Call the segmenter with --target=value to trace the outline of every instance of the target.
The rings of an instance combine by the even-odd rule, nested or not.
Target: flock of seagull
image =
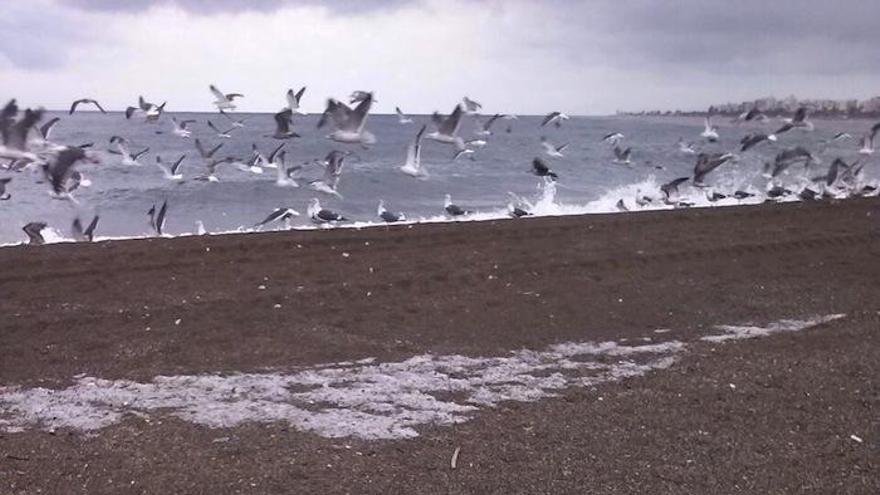
[[[31,170],[38,173],[39,181],[48,184],[51,197],[76,202],[72,192],[91,183],[79,168],[102,163],[103,152],[96,149],[94,143],[67,145],[51,141],[52,128],[61,120],[57,116],[43,123],[43,109],[20,109],[14,99],[0,109],[0,169],[17,172]],[[772,162],[765,163],[763,174],[767,179],[767,199],[775,200],[794,195],[802,199],[872,195],[878,188],[863,183],[864,162],[849,163],[837,157],[823,175],[808,175],[822,160],[802,145],[782,149]],[[192,179],[207,182],[219,182],[218,172],[227,166],[260,175],[266,169],[276,169],[275,184],[280,187],[300,187],[304,165],[288,165],[286,148],[287,141],[301,136],[294,129],[294,115],[305,115],[300,104],[307,88],[285,93],[286,106],[274,114],[275,131],[265,136],[279,143],[266,155],[253,143],[250,157],[222,156],[223,143],[208,147],[197,137],[193,143],[205,169]],[[399,172],[424,180],[430,176],[421,159],[422,140],[427,139],[453,147],[452,160],[472,154],[486,143],[496,122],[517,120],[517,116],[508,114],[481,115],[482,104],[465,96],[448,115],[432,114],[433,130],[421,126],[408,146]],[[367,148],[377,140],[366,128],[367,118],[375,99],[372,92],[357,90],[344,102],[330,97],[316,127],[331,129],[326,137],[334,142]],[[690,181],[694,187],[707,188],[706,177],[721,166],[740,160],[736,152],[700,152],[698,143],[679,139],[677,146],[680,153],[695,156],[694,175],[675,179],[660,186],[660,197],[638,194],[634,202],[641,207],[659,202],[678,207],[693,206],[679,196],[679,188]],[[231,139],[247,120],[234,115],[241,93],[226,93],[210,84],[219,123],[208,119],[207,126],[219,139]],[[306,181],[309,188],[316,192],[341,198],[338,188],[346,158],[356,154],[351,150],[332,150],[324,159],[311,162],[323,168],[323,176]],[[746,153],[765,142],[779,142],[782,135],[796,128],[811,132],[814,127],[804,106],[771,134],[757,130],[746,135],[740,142],[739,153]],[[106,152],[120,157],[122,165],[138,167],[149,148],[136,150],[127,138],[113,135]],[[157,105],[139,97],[137,105],[125,108],[125,119],[141,117],[145,123],[159,123],[164,115],[166,102]],[[616,164],[630,167],[633,149],[621,146],[626,137],[620,132],[609,133],[601,139],[608,144]],[[308,204],[307,215],[316,224],[335,224],[348,220],[341,213],[324,208],[316,196]],[[170,162],[157,155],[154,163],[168,181],[184,181],[182,169],[186,154]],[[783,173],[798,163],[804,166],[804,186],[797,192],[775,181]],[[257,228],[277,222],[288,226],[301,213],[290,207],[279,207],[253,227]],[[147,213],[152,231],[162,236],[169,209],[166,200],[160,205],[154,204]],[[99,218],[96,214],[86,226],[77,217],[70,229],[76,241],[93,241]],[[534,157],[530,172],[548,182],[560,179],[544,157]],[[510,215],[517,218],[532,215],[531,204],[513,194],[507,208]],[[33,221],[22,227],[31,244],[42,244],[46,221]],[[189,140],[195,120],[181,120],[171,115],[171,134]],[[866,156],[874,153],[874,141],[880,129],[880,122],[867,130],[862,138],[859,153]],[[544,136],[539,139],[545,155],[551,158],[563,158],[569,143],[557,145]],[[771,120],[756,108],[735,117],[734,124],[756,123],[765,125]],[[707,143],[719,143],[719,131],[709,115],[699,137]],[[405,221],[405,214],[388,210],[380,199],[376,216],[386,223]],[[544,116],[539,127],[560,126],[571,117],[556,110]],[[473,212],[455,204],[447,193],[443,210],[450,218],[468,215]],[[84,106],[91,106],[103,114],[108,114],[96,99],[84,98],[71,103],[70,116]],[[712,202],[728,197],[742,200],[755,194],[739,189],[731,194],[706,193]],[[465,115],[475,118],[474,138],[465,139],[460,131]],[[0,200],[11,200],[11,177],[1,177]],[[837,133],[831,140],[820,143],[821,154],[831,142],[854,140],[848,133]],[[394,108],[400,126],[415,123],[398,107]],[[616,207],[627,212],[630,208],[622,197]]]

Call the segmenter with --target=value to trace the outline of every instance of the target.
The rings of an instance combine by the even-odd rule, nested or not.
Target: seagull
[[[509,215],[514,218],[519,218],[527,216],[531,216],[534,214],[529,210],[533,210],[533,205],[523,198],[520,197],[512,192],[508,192],[509,200],[507,206],[507,210]]]
[[[254,142],[252,145],[252,156],[256,159],[255,163],[263,168],[278,168],[279,162],[279,154],[287,144],[285,143],[279,144],[270,154],[268,158],[259,151],[257,146]]]
[[[463,110],[461,105],[457,104],[451,114],[445,118],[435,111],[431,119],[437,127],[436,131],[430,133],[425,137],[446,144],[454,144],[458,150],[465,149],[464,141],[457,134],[461,125]]]
[[[235,99],[244,97],[244,95],[239,93],[235,93],[223,94],[215,85],[210,85],[209,88],[216,98],[214,105],[220,110],[234,110],[237,106],[233,103]]]
[[[201,157],[205,163],[208,173],[206,176],[198,177],[197,180],[206,180],[212,182],[216,182],[219,180],[215,174],[217,166],[223,163],[227,163],[231,160],[229,158],[219,159],[214,159],[214,156],[219,149],[223,147],[223,143],[221,143],[209,150],[206,150],[198,138],[195,141],[195,146]]]
[[[562,121],[568,120],[571,118],[564,113],[558,111],[554,111],[546,115],[542,121],[541,126],[542,127],[552,123],[557,127],[561,127]]]
[[[601,141],[607,143],[611,146],[615,146],[625,137],[622,133],[618,132],[613,132],[607,134],[602,137]]]
[[[402,125],[409,124],[413,123],[413,120],[407,116],[401,111],[400,107],[395,107],[395,111],[398,118],[398,123]]]
[[[777,140],[776,136],[772,134],[768,135],[763,133],[752,133],[745,136],[740,140],[741,147],[740,151],[744,152],[759,144],[764,141],[772,142],[776,142]]]
[[[276,185],[280,187],[292,187],[296,188],[300,185],[293,176],[297,172],[303,167],[299,166],[296,166],[288,168],[285,163],[286,151],[279,151],[280,148],[270,156],[270,159],[277,169],[276,181]]]
[[[286,94],[286,98],[288,102],[288,107],[286,108],[293,113],[303,115],[307,114],[301,110],[300,105],[301,99],[307,87],[303,86],[298,92],[294,93],[293,89],[289,89]]]
[[[399,167],[401,171],[409,176],[423,179],[428,177],[428,173],[424,166],[421,163],[421,140],[426,128],[424,124],[417,134],[413,142],[408,145],[407,149],[406,160],[403,166]]]
[[[230,156],[218,159],[205,159],[205,166],[208,174],[196,177],[193,179],[200,181],[219,182],[219,178],[216,175],[217,167],[222,164],[233,164],[240,161],[237,158]],[[243,165],[240,167],[236,167],[246,171],[250,171]]]
[[[451,160],[453,163],[460,157],[464,155],[468,155],[471,160],[475,162],[474,154],[475,150],[465,147],[466,148],[459,149],[455,152]]]
[[[683,138],[679,138],[678,143],[677,141],[678,150],[683,153],[688,154],[696,154],[697,152],[694,142],[686,142]]]
[[[180,171],[181,165],[186,156],[184,153],[171,165],[166,165],[160,156],[156,155],[156,164],[163,173],[164,177],[169,180],[178,181],[184,180]]]
[[[373,98],[373,96],[371,92],[364,91],[360,90],[356,90],[351,94],[349,98],[350,100],[350,104],[353,104],[365,101],[369,98],[374,102],[377,102]]]
[[[142,164],[137,160],[151,149],[148,147],[136,153],[129,152],[126,145],[130,143],[126,139],[119,136],[112,136],[110,140],[110,144],[116,144],[117,149],[115,151],[111,149],[107,151],[113,154],[123,156],[122,164],[128,166],[139,166]]]
[[[127,107],[125,114],[126,119],[130,119],[135,113],[141,113],[145,114],[145,121],[150,122],[155,122],[161,115],[164,111],[164,108],[167,102],[164,102],[158,106],[152,103],[146,102],[142,96],[139,96],[138,107]]]
[[[72,237],[78,242],[92,242],[94,238],[94,232],[100,217],[96,214],[86,229],[83,229],[81,221],[79,217],[74,219],[72,225]]]
[[[689,177],[681,177],[664,184],[660,187],[661,191],[664,195],[664,202],[668,204],[677,204],[679,201],[679,186],[689,180]]]
[[[221,109],[219,113],[232,123],[230,124],[235,127],[241,128],[245,127],[245,122],[248,118],[235,119],[228,113]]]
[[[503,116],[502,114],[496,114],[491,117],[485,122],[481,122],[480,120],[477,120],[477,128],[474,133],[475,135],[480,136],[488,136],[492,135],[492,131],[490,129],[493,123]]]
[[[42,139],[42,140],[47,141],[49,140],[51,132],[54,127],[61,119],[57,117],[55,117],[38,127],[35,127]]]
[[[719,139],[718,128],[711,124],[711,115],[707,115],[704,120],[704,129],[700,136],[707,140],[711,143],[716,143]]]
[[[321,128],[325,126],[327,122],[332,120],[335,126],[338,126],[345,122],[353,111],[348,105],[332,98],[327,100],[326,107],[317,124],[317,128]]]
[[[614,162],[620,164],[630,164],[631,162],[630,158],[632,150],[630,146],[625,149],[622,149],[618,146],[614,145],[613,151],[615,156]]]
[[[394,212],[388,211],[385,207],[384,200],[380,200],[377,209],[377,216],[387,223],[394,223],[406,220],[405,214],[398,212]]]
[[[238,128],[234,126],[226,130],[222,131],[215,126],[209,119],[207,122],[208,127],[214,131],[217,135],[217,137],[222,138],[228,138],[226,139],[232,138],[231,133]]]
[[[753,193],[747,192],[742,190],[738,190],[734,192],[733,197],[738,200],[742,200],[750,197],[754,197],[756,195]]]
[[[208,160],[212,159],[218,150],[223,147],[223,143],[221,143],[209,150],[206,150],[203,146],[200,140],[197,138],[195,141],[195,146],[198,151],[200,155],[203,159]]]
[[[328,136],[331,140],[344,143],[358,143],[364,145],[374,144],[376,140],[375,136],[371,133],[365,130],[366,120],[370,109],[373,102],[372,93],[367,93],[354,109],[347,113],[343,119],[337,119],[337,129]]]
[[[156,206],[155,204],[149,209],[147,213],[150,217],[150,225],[153,230],[158,236],[162,236],[163,232],[162,232],[166,221],[167,209],[167,200],[165,200],[157,213]]]
[[[558,175],[554,172],[550,170],[546,163],[540,158],[537,157],[533,159],[531,173],[537,176],[542,177],[546,177],[554,181],[558,179]]]
[[[714,153],[710,154],[704,153],[700,153],[697,158],[697,161],[694,170],[694,175],[693,182],[695,186],[700,187],[706,186],[703,181],[706,175],[722,165],[735,158],[735,156],[731,153]]]
[[[872,128],[871,131],[867,133],[863,136],[861,149],[859,151],[860,154],[867,155],[872,155],[874,152],[874,141],[877,135],[880,130],[880,123],[876,123]]]
[[[621,199],[623,198],[619,199],[615,206],[619,212],[628,212],[630,211],[628,207],[626,205],[623,199]]]
[[[73,176],[75,172],[74,168],[81,160],[87,160],[93,163],[98,163],[96,159],[88,155],[86,151],[78,147],[66,147],[57,153],[55,157],[47,163],[43,165],[43,173],[52,187],[52,191],[58,198],[70,198],[70,193],[75,187],[68,186],[68,182]]]
[[[858,165],[858,161],[851,166],[840,158],[836,158],[830,166],[828,172],[824,175],[812,178],[813,182],[825,182],[828,187],[832,186],[843,173],[850,170],[854,167]]]
[[[762,121],[767,120],[767,116],[757,109],[757,107],[753,107],[753,108],[747,111],[743,112],[734,119],[734,123],[748,122],[753,120],[757,120]]]
[[[0,157],[14,159],[27,159],[31,161],[37,161],[38,157],[28,149],[28,135],[30,131],[41,119],[43,115],[43,110],[26,109],[22,117],[17,119],[19,109],[14,98],[0,112],[0,136],[2,136],[2,146],[0,146]]]
[[[0,178],[0,200],[11,200],[11,194],[6,191],[7,185],[11,182],[12,178]]]
[[[815,130],[812,122],[808,120],[808,111],[806,107],[799,107],[793,117],[789,119],[784,119],[784,125],[775,132],[776,135],[786,132],[794,128],[802,128],[809,131]]]
[[[480,148],[484,147],[488,144],[486,140],[482,139],[476,138],[475,139],[471,139],[464,142],[465,146],[469,148],[473,147],[474,148]]]
[[[805,169],[814,163],[820,163],[820,160],[813,156],[809,151],[802,147],[798,146],[793,148],[786,149],[780,152],[775,158],[770,177],[776,177],[792,165],[799,162],[803,162]],[[769,168],[769,163],[765,168],[765,174]]]
[[[286,229],[290,229],[290,219],[300,216],[300,213],[292,208],[286,207],[282,207],[276,209],[263,220],[254,226],[254,228],[258,228],[275,221],[283,222]]]
[[[463,102],[465,111],[469,114],[474,114],[481,110],[483,106],[479,102],[472,100],[468,97],[464,95]]]
[[[274,133],[271,137],[281,140],[286,139],[301,137],[300,135],[292,130],[292,119],[293,111],[288,108],[273,115],[276,125],[276,129]]]
[[[446,193],[444,200],[444,208],[446,212],[449,216],[455,217],[467,215],[471,214],[472,212],[464,209],[452,203],[451,195]]]
[[[341,195],[337,190],[338,185],[344,164],[344,160],[348,153],[336,150],[332,150],[326,157],[323,162],[319,162],[324,168],[324,173],[323,178],[311,181],[310,186],[314,190],[338,197],[342,199]]]
[[[192,119],[186,120],[178,121],[176,117],[172,117],[173,134],[182,138],[188,138],[191,136],[192,132],[186,128],[188,125],[197,121]]]
[[[562,152],[569,146],[569,142],[559,146],[556,146],[547,140],[547,138],[542,136],[541,139],[541,143],[543,146],[546,154],[552,157],[559,158],[565,157]]]
[[[340,214],[331,210],[323,209],[320,204],[318,198],[313,198],[308,207],[307,212],[310,218],[314,223],[323,224],[333,223],[345,221],[347,219]]]
[[[78,106],[82,104],[91,104],[95,106],[103,115],[107,113],[101,105],[96,100],[87,98],[83,98],[73,102],[69,110],[69,115],[71,115],[76,111]]]
[[[22,229],[29,238],[28,245],[41,245],[45,244],[45,240],[41,233],[43,229],[47,228],[47,224],[43,222],[31,222],[26,224]]]

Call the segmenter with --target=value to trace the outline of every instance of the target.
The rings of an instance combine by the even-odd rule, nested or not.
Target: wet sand
[[[491,356],[563,342],[638,340],[666,327],[691,349],[669,369],[594,387],[569,389],[557,398],[482,410],[463,425],[423,427],[415,439],[384,441],[329,439],[273,423],[212,430],[171,417],[148,421],[135,416],[91,434],[68,430],[0,433],[0,493],[415,493],[877,493],[880,488],[880,363],[879,359],[880,200],[863,200],[401,227],[160,239],[0,249],[0,386],[63,388],[78,375],[147,381],[158,375],[262,371],[374,357],[381,361],[400,361],[422,353]],[[801,332],[721,345],[698,341],[710,325],[761,323],[837,313],[847,317]],[[448,466],[456,446],[462,449],[457,469]]]

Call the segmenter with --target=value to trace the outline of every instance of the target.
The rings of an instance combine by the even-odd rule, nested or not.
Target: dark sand
[[[677,339],[690,342],[707,326],[846,313],[846,318],[799,333],[724,344],[695,343],[673,368],[533,403],[510,403],[476,414],[472,421],[452,427],[424,427],[416,439],[395,441],[329,440],[276,424],[212,430],[168,417],[159,424],[132,418],[91,435],[71,431],[0,433],[0,493],[880,493],[880,218],[880,199],[835,202],[420,226],[361,231],[345,230],[129,241],[0,249],[0,385],[63,387],[76,375],[147,380],[159,374],[258,370],[370,357],[395,361],[426,352],[494,356],[519,348],[539,349],[554,342],[637,338],[661,327],[675,329]],[[455,447],[462,447],[458,469],[450,470],[449,461]]]

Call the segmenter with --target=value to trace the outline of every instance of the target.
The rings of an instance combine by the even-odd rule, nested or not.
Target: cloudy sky
[[[0,100],[16,96],[24,104],[64,109],[73,99],[91,95],[116,110],[133,103],[140,93],[152,101],[168,101],[168,110],[210,110],[212,100],[206,86],[213,82],[225,91],[245,93],[241,111],[274,111],[284,105],[283,94],[290,87],[308,86],[304,107],[319,112],[327,96],[343,97],[355,89],[375,90],[378,112],[391,112],[396,104],[413,114],[448,109],[465,94],[484,103],[487,112],[542,113],[556,109],[576,114],[609,114],[617,110],[703,108],[712,103],[750,99],[766,95],[863,99],[880,94],[880,0],[666,0],[543,0],[0,0]]]

